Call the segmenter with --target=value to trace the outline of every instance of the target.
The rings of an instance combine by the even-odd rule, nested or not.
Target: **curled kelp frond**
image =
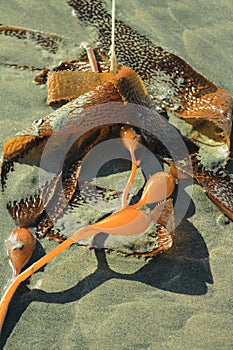
[[[175,167],[174,164],[169,158],[164,159],[171,167],[173,175],[180,179],[184,178],[188,176],[192,176],[203,188],[206,194],[211,201],[219,208],[233,221],[233,177],[223,168],[219,168],[214,171],[209,170],[205,168],[198,158],[196,153],[190,155],[191,160],[192,164],[192,173],[187,166],[188,163],[187,158],[177,162]]]
[[[184,120],[190,125],[191,131],[184,130],[184,135],[188,137],[200,147],[204,144],[217,147],[217,162],[224,165],[228,159],[229,153],[231,125],[232,104],[232,100],[231,96],[197,72],[181,58],[164,50],[160,47],[156,46],[145,36],[141,34],[122,21],[116,19],[115,26],[116,57],[118,61],[124,65],[129,66],[139,74],[143,80],[148,91],[154,101],[160,106],[171,112],[175,116]],[[80,21],[91,25],[96,28],[98,39],[104,49],[107,53],[110,46],[111,32],[111,16],[104,7],[104,2],[97,0],[71,0],[67,2],[73,9]],[[206,165],[211,169],[212,161],[210,164],[203,158],[203,164],[206,161]],[[215,152],[212,152],[212,159],[214,164],[215,154]]]
[[[193,155],[192,161],[194,172],[194,177],[203,188],[207,195],[215,205],[216,205],[233,221],[233,177],[228,174],[225,170],[221,168],[216,172],[210,171],[205,169],[198,159]]]
[[[92,71],[91,65],[86,56],[80,58],[79,60],[63,62],[58,66],[53,69],[48,75],[48,103],[51,104],[59,105],[63,104],[88,92],[99,86],[112,79],[114,75],[110,70],[110,64],[108,59],[106,55],[100,52],[100,50],[95,50],[96,66],[97,64],[98,71]],[[119,63],[117,67],[119,71],[123,67]]]
[[[40,194],[36,195],[36,196],[20,200],[19,202],[13,201],[15,202],[10,202],[7,204],[7,208],[9,213],[13,219],[16,225],[20,227],[28,227],[32,224],[35,219],[44,209],[44,205],[41,198]]]
[[[54,187],[53,194],[50,199],[46,204],[43,211],[41,216],[38,221],[36,230],[36,234],[38,238],[46,237],[50,239],[54,239],[60,242],[65,240],[67,238],[61,234],[59,230],[53,230],[54,223],[59,216],[63,213],[68,204],[71,200],[75,192],[78,185],[78,178],[80,173],[81,167],[81,161],[77,161],[70,165],[68,172],[65,177],[62,181],[62,186],[60,189],[59,186]]]
[[[37,217],[43,212],[45,208],[51,200],[53,196],[58,183],[61,177],[61,173],[55,177],[48,183],[46,183],[42,189],[39,189],[38,193],[33,196],[29,198],[21,199],[19,202],[15,201],[11,202],[11,201],[7,204],[7,208],[9,213],[17,226],[26,228],[33,224]]]
[[[35,132],[33,136],[33,131],[28,131],[23,132],[22,134],[11,138],[6,141],[3,146],[3,150],[1,163],[0,167],[1,177],[1,182],[2,190],[4,190],[6,184],[7,176],[8,172],[14,170],[14,162],[19,161],[26,163],[33,164],[38,164],[40,160],[43,150],[47,141],[47,135],[41,137]]]
[[[34,42],[39,46],[45,50],[51,53],[56,53],[58,49],[60,43],[64,40],[65,40],[64,37],[58,35],[52,34],[48,34],[44,32],[23,28],[15,27],[0,25],[0,34],[5,34],[3,35],[14,37],[18,39],[25,40],[29,40]]]
[[[46,182],[42,189],[40,189],[36,195],[26,199],[22,199],[18,202],[8,202],[7,207],[8,211],[17,226],[26,228],[33,225],[40,216],[40,221],[37,227],[36,234],[38,238],[44,237],[49,230],[51,231],[49,237],[61,241],[65,240],[65,236],[51,230],[53,227],[55,221],[64,210],[74,194],[76,189],[81,166],[81,162],[79,161],[71,165],[62,183],[61,189],[59,186],[62,176],[61,172],[56,176],[50,182]]]
[[[100,202],[102,200],[106,203],[108,203],[113,200],[115,199],[119,199],[122,194],[122,191],[118,190],[113,190],[109,188],[104,188],[93,183],[88,181],[86,181],[82,183],[82,189],[81,193],[79,188],[76,188],[76,190],[69,204],[70,207],[73,208],[82,206],[84,204],[96,204]]]
[[[122,21],[116,19],[115,26],[116,55],[119,62],[134,69],[141,76],[150,95],[157,104],[171,113],[170,121],[180,128],[181,132],[200,147],[199,153],[202,162],[210,171],[216,163],[223,167],[228,159],[231,127],[232,100],[231,96],[190,67],[183,59],[156,46],[145,36],[136,31]],[[98,40],[101,44],[102,51],[100,56],[108,52],[111,42],[111,16],[105,9],[103,1],[89,0],[76,1],[71,0],[67,2],[73,9],[78,18],[83,22],[93,25],[97,31]],[[2,26],[1,33],[25,39],[38,39],[38,43],[46,43],[45,47],[50,45],[50,39],[58,43],[66,39],[47,34],[25,29]],[[51,102],[67,100],[74,97],[73,91],[67,91],[71,72],[57,74],[53,72],[51,76],[52,86],[58,86],[57,91],[53,93],[53,88],[49,89],[51,96]],[[72,61],[67,64],[64,62],[63,66],[71,70],[75,69]],[[205,156],[207,150],[212,153],[212,157]],[[61,86],[61,81],[65,82],[65,91]],[[186,121],[183,125],[178,120]],[[76,86],[72,77],[72,84]]]
[[[22,157],[30,157],[30,152],[37,152],[39,159],[46,151],[48,160],[46,166],[52,167],[53,165],[57,166],[57,157],[53,155],[54,149],[58,155],[70,139],[71,135],[80,128],[87,128],[88,131],[83,133],[71,143],[71,148],[67,150],[65,166],[63,170],[62,190],[54,186],[48,201],[45,201],[43,206],[41,200],[44,191],[40,192],[38,196],[32,198],[8,205],[8,209],[13,218],[18,226],[27,226],[40,215],[43,215],[38,224],[37,233],[38,237],[44,237],[53,226],[54,222],[64,210],[68,203],[71,199],[76,189],[82,160],[89,151],[92,148],[101,141],[105,140],[110,136],[111,128],[106,124],[112,112],[112,105],[107,106],[106,102],[121,102],[123,110],[118,110],[119,106],[115,106],[118,115],[122,118],[122,111],[125,113],[124,108],[124,103],[128,101],[143,105],[147,104],[147,97],[145,88],[141,80],[135,72],[128,68],[123,68],[118,75],[102,85],[83,95],[42,119],[36,122],[22,135],[17,136],[8,140],[4,146],[2,172],[5,176],[8,170],[8,165]],[[105,119],[101,127],[95,127],[99,117],[101,121]],[[48,136],[54,132],[56,137],[49,139],[49,147],[47,147]],[[99,105],[105,104],[107,109],[104,112],[100,110]],[[38,208],[36,210],[32,209],[36,204]],[[96,107],[98,109],[90,109],[87,107]],[[59,184],[59,174],[56,185]],[[128,93],[133,90],[132,94]]]
[[[71,102],[56,111],[41,119],[33,123],[31,127],[20,135],[15,136],[4,143],[3,149],[1,169],[1,175],[2,187],[4,187],[7,174],[11,167],[13,161],[17,161],[19,157],[23,158],[28,154],[30,155],[29,151],[33,152],[33,156],[31,158],[35,159],[35,152],[37,152],[39,157],[42,153],[49,136],[58,131],[71,119],[75,109],[76,115],[80,115],[80,122],[75,116],[75,121],[76,127],[82,124],[82,119],[89,125],[89,130],[93,124],[93,129],[96,125],[92,121],[91,115],[88,116],[88,107],[103,104],[109,102],[134,102],[138,104],[145,105],[149,104],[149,100],[147,95],[145,95],[145,88],[143,83],[135,72],[128,68],[124,68],[118,73],[119,74],[102,85],[81,96],[73,103]],[[61,147],[59,144],[59,139],[55,140],[52,148]],[[85,111],[86,115],[81,117],[81,112]],[[133,93],[129,94],[131,90]]]

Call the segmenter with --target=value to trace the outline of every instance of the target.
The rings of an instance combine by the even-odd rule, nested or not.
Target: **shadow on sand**
[[[131,274],[124,274],[113,271],[107,263],[106,254],[104,250],[94,250],[98,263],[96,270],[71,288],[58,292],[48,293],[38,289],[29,290],[26,286],[26,282],[19,287],[11,302],[5,322],[0,343],[0,349],[4,349],[3,348],[14,327],[31,302],[39,302],[59,304],[65,304],[79,300],[99,286],[112,279],[120,279],[141,282],[162,290],[177,293],[191,295],[204,295],[207,291],[207,283],[212,284],[213,280],[209,262],[209,256],[207,247],[202,237],[192,224],[184,219],[181,224],[177,227],[174,245],[169,253],[157,256],[148,261],[141,269]],[[44,253],[42,248],[38,242],[37,254],[36,259],[40,258]]]

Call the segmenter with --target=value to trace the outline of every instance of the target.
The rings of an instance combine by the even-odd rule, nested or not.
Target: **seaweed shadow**
[[[210,267],[208,250],[203,238],[193,225],[185,219],[176,229],[176,237],[174,246],[169,253],[159,255],[151,259],[139,270],[131,274],[126,274],[115,272],[109,267],[104,250],[94,250],[98,264],[95,271],[72,287],[66,290],[57,292],[49,293],[38,289],[28,290],[25,283],[20,286],[12,300],[6,318],[0,343],[0,348],[2,350],[8,338],[21,316],[32,302],[40,302],[58,304],[65,304],[79,300],[99,286],[112,279],[117,279],[141,282],[159,289],[170,292],[191,295],[204,295],[207,291],[207,283],[212,284],[213,279]],[[191,203],[189,213],[195,209]],[[42,255],[42,247],[38,250]]]

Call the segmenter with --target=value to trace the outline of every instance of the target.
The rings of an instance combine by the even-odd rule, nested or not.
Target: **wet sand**
[[[81,247],[73,246],[32,277],[29,284],[17,292],[10,306],[0,346],[5,349],[70,349],[199,349],[231,349],[233,344],[232,327],[232,262],[233,224],[209,201],[200,187],[194,184],[191,205],[184,219],[177,229],[175,245],[169,253],[150,260],[127,258],[115,253],[108,255]],[[30,28],[61,35],[70,38],[70,44],[55,56],[43,54],[34,44],[26,44],[12,38],[1,38],[1,74],[0,95],[1,99],[0,144],[27,127],[35,120],[51,112],[51,108],[46,105],[46,86],[35,86],[32,81],[36,72],[11,68],[7,64],[28,65],[41,68],[54,66],[62,59],[74,58],[80,42],[85,41],[94,42],[94,32],[88,28],[83,28],[64,1],[10,1],[2,0],[0,6],[1,22],[6,25]],[[198,1],[128,1],[118,0],[116,13],[118,17],[149,37],[155,43],[182,57],[210,80],[232,94],[232,34],[233,6],[231,1],[211,1],[211,6],[204,0]],[[19,188],[20,178],[13,190],[0,198],[0,238],[1,242],[0,259],[1,272],[0,279],[0,291],[4,288],[11,276],[11,270],[6,257],[4,241],[15,227],[5,207],[8,196],[20,196],[15,190],[25,193],[27,184]],[[44,240],[38,244],[35,258],[55,247],[57,243]],[[186,197],[191,193],[191,188],[187,187]]]

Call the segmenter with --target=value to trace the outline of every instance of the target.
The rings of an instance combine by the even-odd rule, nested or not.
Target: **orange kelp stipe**
[[[147,230],[151,221],[149,215],[145,214],[143,211],[132,208],[129,206],[121,210],[102,220],[95,224],[84,227],[77,231],[71,238],[77,242],[88,237],[96,234],[102,232],[109,234],[116,235],[122,235],[126,236],[131,235],[136,235],[143,232]]]
[[[93,49],[90,45],[91,44],[86,43],[82,43],[80,46],[80,48],[82,48],[86,49],[87,54],[91,69],[92,72],[99,72],[98,65]]]
[[[131,127],[128,125],[126,125],[121,128],[120,132],[120,136],[124,145],[128,150],[130,153],[132,164],[131,173],[129,178],[122,196],[122,208],[126,207],[128,203],[127,200],[130,188],[132,184],[135,177],[137,168],[139,164],[136,159],[135,154],[135,152],[138,147],[140,143],[140,135],[136,134],[135,130]]]

